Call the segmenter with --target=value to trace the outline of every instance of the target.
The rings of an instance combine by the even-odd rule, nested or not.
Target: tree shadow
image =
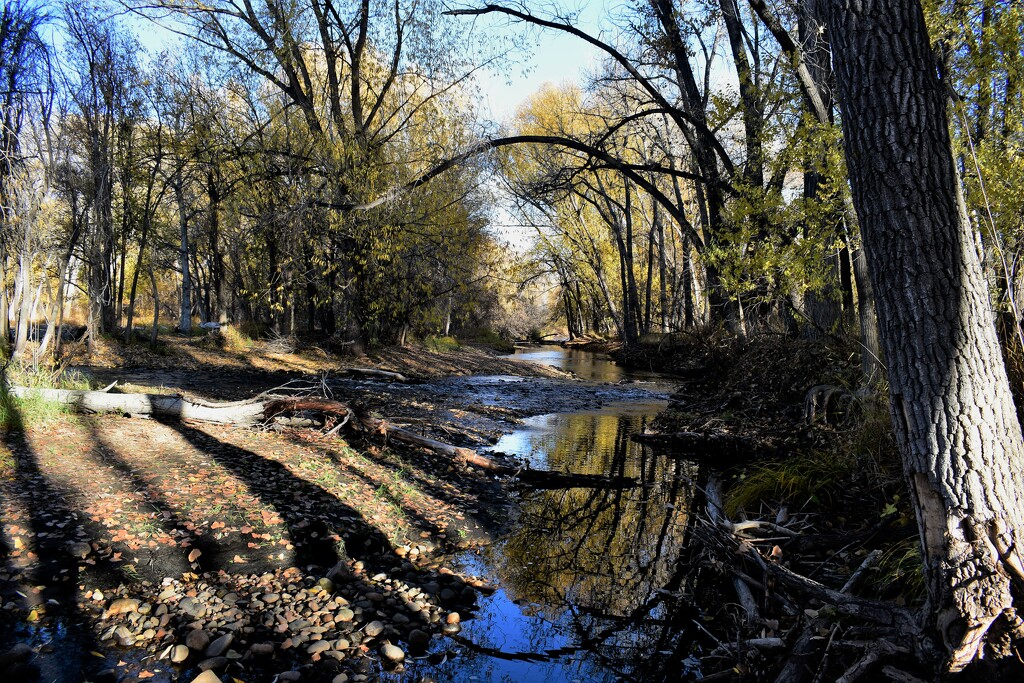
[[[284,523],[294,549],[294,564],[304,569],[328,570],[348,558],[362,561],[369,568],[393,566],[399,559],[387,537],[377,528],[367,523],[358,511],[340,501],[333,495],[319,486],[291,473],[286,466],[245,449],[219,440],[203,431],[174,420],[159,421],[177,432],[192,446],[208,455],[246,484],[250,491],[266,506],[275,510]],[[341,545],[331,539],[336,535],[344,540]]]
[[[67,504],[67,492],[52,484],[42,470],[38,456],[25,436],[20,410],[5,392],[0,393],[12,429],[2,437],[14,463],[10,504],[19,505],[27,514],[27,543],[0,535],[0,556],[4,561],[5,580],[0,582],[0,590],[5,606],[13,599],[18,609],[4,610],[0,620],[0,652],[19,642],[29,643],[38,651],[31,662],[44,680],[71,683],[89,679],[106,666],[104,660],[91,654],[97,647],[89,616],[79,603],[78,586],[86,566],[83,561],[93,551],[87,542],[103,532],[90,522],[86,514]],[[114,568],[99,558],[87,572],[108,584],[120,580]],[[32,561],[25,571],[12,560],[15,547],[23,544],[24,556]]]
[[[146,504],[158,513],[159,523],[163,530],[176,539],[188,539],[188,546],[178,544],[179,553],[163,548],[150,549],[142,548],[131,551],[136,557],[150,555],[147,563],[141,560],[135,565],[140,574],[154,582],[168,576],[179,576],[188,571],[206,572],[222,567],[225,555],[230,556],[233,550],[224,548],[206,535],[197,533],[189,527],[155,485],[137,473],[104,438],[94,421],[89,420],[88,425],[92,440],[100,450],[99,457],[101,462],[112,469],[142,496]],[[196,559],[194,567],[187,557],[192,548],[200,550],[200,554]]]

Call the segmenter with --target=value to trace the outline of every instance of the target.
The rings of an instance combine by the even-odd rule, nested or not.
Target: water
[[[692,493],[692,466],[682,461],[659,457],[630,440],[629,435],[644,428],[666,403],[650,397],[579,412],[549,414],[530,418],[495,444],[494,450],[517,456],[535,468],[638,478],[642,486],[624,489],[568,489],[524,492],[521,499],[521,513],[508,537],[480,554],[462,557],[466,570],[495,581],[502,589],[480,601],[480,608],[465,624],[452,660],[425,668],[412,661],[409,674],[429,673],[438,680],[479,681],[597,682],[678,680],[697,665],[692,657],[696,616],[684,601],[674,597],[686,582],[679,569]],[[584,380],[619,383],[634,377],[603,357],[581,351],[545,348],[517,352],[518,357],[571,370]]]

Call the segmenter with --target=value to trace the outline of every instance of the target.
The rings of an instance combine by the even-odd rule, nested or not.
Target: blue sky
[[[511,56],[518,62],[504,74],[489,72],[482,76],[479,82],[484,99],[485,115],[489,110],[491,119],[500,122],[513,115],[520,104],[547,82],[579,81],[599,63],[601,52],[578,38],[556,30],[529,30],[524,26],[513,24],[508,29],[526,37],[524,48]],[[602,25],[606,25],[612,0],[599,0],[595,2],[569,3],[563,5],[570,11],[579,13],[574,25],[600,38]],[[479,18],[478,25],[483,28],[506,25],[505,18],[492,17]],[[536,12],[542,16],[543,8]]]

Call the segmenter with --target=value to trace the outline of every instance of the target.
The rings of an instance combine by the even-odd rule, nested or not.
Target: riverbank
[[[223,680],[357,680],[401,677],[405,657],[447,658],[451,644],[441,636],[455,633],[490,589],[453,558],[484,548],[507,529],[517,507],[510,490],[485,474],[368,436],[343,438],[307,429],[255,430],[216,425],[62,413],[26,422],[24,430],[6,433],[0,473],[4,546],[0,585],[4,642],[22,641],[30,650],[16,650],[0,663],[11,680],[29,680],[40,671],[49,680],[194,680],[207,668]],[[288,383],[303,382],[387,416],[429,436],[461,445],[485,446],[527,414],[592,407],[645,393],[627,385],[582,385],[562,372],[466,349],[444,353],[393,349],[375,358],[354,359],[328,376],[296,372],[309,358],[276,352],[252,357],[186,346],[184,354],[159,367],[81,368],[97,386],[119,378],[130,390],[181,391],[206,399],[235,399]],[[344,376],[347,368],[368,366],[415,377],[415,383]],[[483,378],[463,375],[426,379],[471,370],[503,373]]]

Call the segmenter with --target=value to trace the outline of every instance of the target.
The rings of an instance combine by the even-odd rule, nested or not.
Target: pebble
[[[198,619],[204,617],[207,611],[205,606],[189,596],[180,601],[178,606],[179,610],[191,617]]]
[[[274,644],[269,642],[263,642],[261,643],[255,643],[249,647],[253,655],[262,656],[266,656],[274,653]]]
[[[409,632],[408,640],[411,646],[418,648],[425,648],[429,643],[431,639],[430,634],[419,629],[414,629]]]
[[[206,649],[205,653],[206,657],[213,658],[219,657],[223,655],[231,644],[234,638],[233,634],[228,633],[212,641]]]
[[[311,655],[319,654],[331,649],[331,644],[327,641],[321,640],[315,642],[307,648],[307,653]]]
[[[301,678],[301,672],[292,670],[294,671],[283,672],[277,675],[278,680],[283,681],[299,681]]]
[[[204,652],[209,645],[211,639],[208,633],[200,629],[189,632],[184,643],[191,649]]]
[[[461,620],[461,615],[457,612],[450,612],[446,617],[446,624],[459,624]]]
[[[125,598],[120,598],[112,601],[105,614],[109,617],[117,615],[134,613],[138,610],[141,603],[139,599]]]
[[[380,621],[375,620],[366,625],[364,632],[367,636],[371,637],[375,637],[381,634],[384,630],[384,624]]]
[[[399,663],[405,660],[405,652],[400,648],[394,645],[389,642],[385,642],[380,649],[381,654],[387,659],[393,662]]]
[[[272,604],[278,602],[281,598],[280,594],[276,593],[267,593],[262,595],[260,599],[267,604]]]
[[[226,657],[220,656],[206,658],[198,664],[198,668],[203,671],[212,670],[217,670],[225,668],[231,661]]]
[[[348,683],[349,679],[348,675],[344,673],[340,673],[332,679],[332,683]]]
[[[341,622],[351,622],[354,617],[354,612],[350,609],[346,608],[342,608],[335,613],[335,620]]]
[[[185,662],[190,655],[190,651],[188,647],[184,645],[179,644],[174,646],[169,657],[173,663],[178,664]]]
[[[222,683],[221,679],[212,671],[208,670],[203,672],[193,679],[192,679],[191,683]]]

